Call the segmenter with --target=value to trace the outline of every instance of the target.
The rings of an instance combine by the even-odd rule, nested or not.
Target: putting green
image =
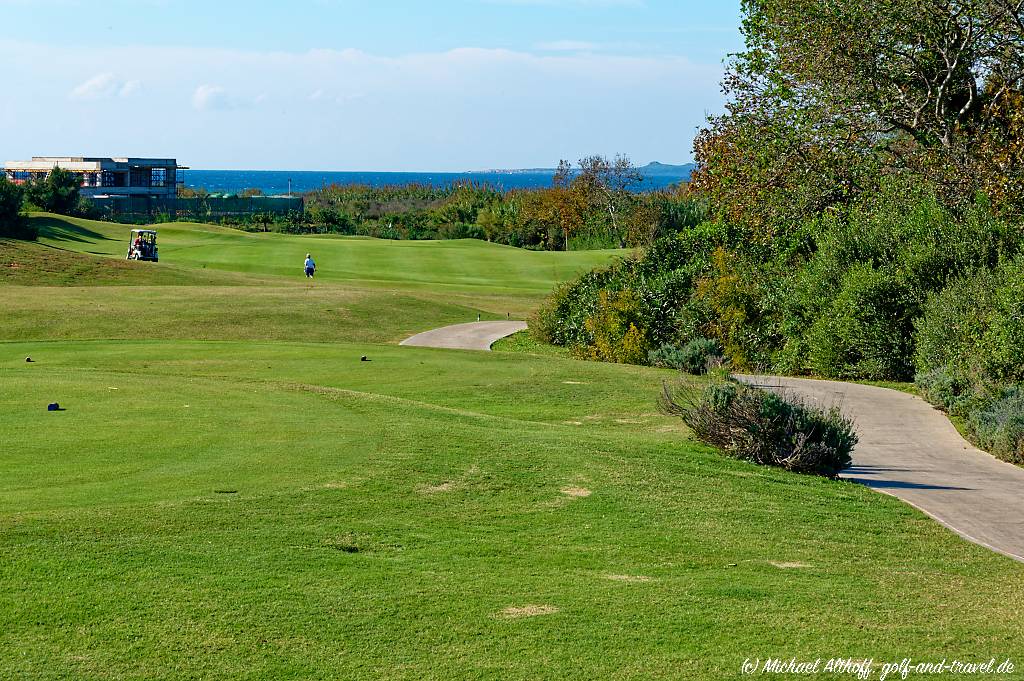
[[[42,245],[0,243],[0,311],[0,678],[233,678],[396,679],[731,678],[747,657],[1022,658],[1023,566],[957,538],[910,507],[856,485],[799,476],[729,460],[689,440],[681,423],[657,413],[655,397],[669,371],[570,360],[515,339],[499,345],[527,351],[484,353],[399,347],[396,342],[415,330],[532,310],[548,285],[587,262],[602,263],[614,254],[530,253],[479,243],[434,244],[251,235],[202,226],[161,226],[161,264],[121,263],[117,238],[128,226],[68,222],[67,234],[48,232]],[[318,255],[323,276],[310,284],[295,275],[306,250]],[[67,411],[46,412],[54,400]]]

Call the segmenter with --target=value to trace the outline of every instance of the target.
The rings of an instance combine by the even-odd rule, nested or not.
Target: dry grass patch
[[[437,485],[428,485],[420,486],[417,490],[422,494],[429,495],[449,492],[456,488],[456,483],[452,481],[448,481]]]
[[[793,569],[808,568],[812,567],[810,564],[799,562],[768,561],[769,564],[780,569]]]
[[[504,609],[497,614],[498,617],[504,619],[516,619],[546,615],[550,615],[559,612],[560,608],[550,605],[527,605],[523,606],[510,606]]]
[[[605,576],[608,580],[632,583],[644,583],[652,581],[652,578],[644,575],[626,575],[610,574]]]
[[[576,487],[571,487],[562,488],[561,493],[572,498],[584,498],[588,497],[593,493],[588,488]]]

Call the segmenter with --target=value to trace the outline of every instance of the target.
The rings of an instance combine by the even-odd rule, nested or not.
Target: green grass
[[[824,656],[1020,658],[1024,567],[961,539],[899,501],[852,484],[789,474],[727,459],[689,440],[682,424],[656,412],[654,398],[670,371],[577,361],[552,354],[520,335],[485,353],[398,347],[402,335],[471,317],[526,313],[537,304],[546,276],[513,249],[461,242],[450,246],[494,263],[493,279],[436,244],[248,235],[192,225],[161,230],[161,264],[140,269],[88,254],[119,251],[96,235],[20,246],[18,258],[65,258],[81,267],[62,281],[58,266],[0,284],[0,678],[128,679],[233,678],[400,679],[731,678],[747,656]],[[356,254],[402,264],[362,282],[355,274],[328,276],[328,264]],[[275,258],[313,242],[325,275],[309,285]],[[550,253],[543,260],[555,274],[576,268],[578,255]],[[421,284],[409,272],[421,256],[435,263]],[[505,609],[547,605],[535,617],[507,617]],[[89,224],[94,235],[127,233],[127,226]],[[54,400],[67,411],[46,412]]]
[[[532,337],[529,331],[522,331],[497,341],[492,346],[492,351],[521,353],[566,358],[572,357],[569,348],[553,345],[539,341]]]
[[[305,253],[311,253],[318,264],[317,281],[354,283],[361,287],[410,290],[430,288],[440,292],[512,293],[543,296],[557,283],[621,254],[616,251],[579,251],[564,253],[529,251],[473,240],[427,241],[390,241],[357,237],[288,235],[275,233],[249,233],[226,228],[186,223],[156,225],[161,263],[248,274],[301,278]],[[98,255],[124,257],[131,226],[41,214],[29,218],[40,231],[39,243],[73,251]]]

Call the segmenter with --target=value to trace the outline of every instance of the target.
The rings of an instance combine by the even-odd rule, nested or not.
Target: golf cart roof
[[[143,234],[154,234],[158,233],[154,230],[150,230],[134,229],[130,232],[134,234],[136,233]]]

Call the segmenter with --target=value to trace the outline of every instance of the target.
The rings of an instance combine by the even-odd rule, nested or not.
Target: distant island
[[[663,177],[684,178],[688,179],[697,166],[695,164],[671,165],[655,161],[636,169],[646,177]],[[495,169],[472,171],[467,172],[474,173],[517,174],[552,174],[557,170],[553,168],[523,168],[521,169]]]
[[[664,176],[689,178],[696,168],[696,164],[691,163],[689,164],[677,165],[665,164],[655,161],[637,169],[643,174],[648,177],[664,177]]]

